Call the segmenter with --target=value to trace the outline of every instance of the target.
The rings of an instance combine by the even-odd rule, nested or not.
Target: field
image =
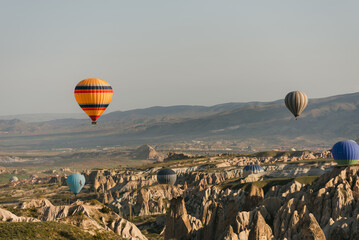
[[[75,170],[79,170],[97,168],[108,168],[125,167],[138,166],[154,162],[144,159],[135,159],[130,155],[134,149],[114,149],[109,150],[100,148],[93,148],[93,149],[47,150],[22,151],[1,152],[0,157],[0,165],[10,169],[23,169],[29,172],[36,172],[37,175],[42,171],[53,169],[68,168]]]

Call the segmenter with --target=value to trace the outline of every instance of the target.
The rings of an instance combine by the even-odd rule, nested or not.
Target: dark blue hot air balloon
[[[357,163],[359,159],[359,147],[357,143],[355,141],[351,140],[344,140],[346,141],[341,141],[336,143],[332,148],[332,154],[334,159],[337,163],[339,165],[352,165]]]
[[[159,184],[167,184],[174,185],[176,181],[177,177],[177,174],[171,169],[162,169],[158,171],[157,176],[157,180]]]
[[[78,173],[76,173],[67,177],[66,181],[70,189],[75,195],[76,196],[81,190],[84,187],[85,183],[85,177],[82,175]]]
[[[252,164],[250,165],[248,165],[244,167],[243,172],[243,176],[245,176],[245,177],[251,174],[256,174],[262,172],[264,172],[264,170],[260,165]]]

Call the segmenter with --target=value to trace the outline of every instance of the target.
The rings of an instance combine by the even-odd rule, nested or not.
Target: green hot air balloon
[[[85,184],[85,177],[82,175],[78,173],[76,173],[67,177],[66,181],[70,189],[75,195],[75,196],[81,191]]]
[[[285,98],[285,104],[286,106],[291,112],[295,117],[297,120],[297,116],[298,118],[302,112],[306,107],[308,103],[308,98],[306,94],[300,91],[295,91],[288,93]]]

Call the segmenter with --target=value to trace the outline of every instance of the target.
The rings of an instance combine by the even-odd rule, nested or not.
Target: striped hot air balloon
[[[113,92],[112,88],[109,83],[101,79],[95,78],[91,78],[80,81],[77,85],[74,92],[75,98],[78,103],[82,109],[92,120],[92,124],[96,124],[97,120],[110,104],[112,98]]]
[[[297,120],[297,118],[302,112],[306,107],[308,103],[308,98],[306,94],[300,91],[294,91],[289,93],[288,93],[285,98],[285,103],[286,107],[290,110],[295,117]]]
[[[158,171],[157,176],[157,180],[159,184],[167,184],[174,185],[176,181],[177,177],[176,172],[171,169],[162,169]]]

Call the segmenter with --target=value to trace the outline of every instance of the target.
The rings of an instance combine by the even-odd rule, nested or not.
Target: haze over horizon
[[[36,118],[37,120],[36,115],[44,115],[45,119],[48,117],[51,119],[72,118],[80,119],[84,119],[88,120],[88,116],[83,112],[80,112],[77,111],[73,112],[57,112],[59,113],[43,112],[36,113],[10,114],[6,115],[4,114],[0,114],[0,120],[5,118],[6,116],[6,119],[13,119],[10,117],[17,116],[22,116],[26,117],[27,115],[31,120],[33,116],[35,120]],[[122,112],[136,110],[141,110],[151,108],[162,107],[167,108],[165,107],[187,106],[192,106],[211,107],[219,105],[234,103],[242,103],[259,102],[268,103],[280,101],[285,99],[274,99],[276,100],[260,101],[250,101],[244,102],[246,101],[238,102],[226,102],[209,105],[188,104],[168,105],[161,105],[163,106],[157,105],[151,106],[140,108],[142,107],[130,109],[121,110],[123,109],[113,109],[110,111],[107,110],[103,115],[109,114],[110,113],[122,111]],[[321,98],[326,98],[343,95],[347,95],[359,93],[359,92],[349,92],[351,93],[335,94],[337,95],[325,96]],[[312,99],[320,99],[318,98],[309,98],[309,100]],[[49,115],[53,115],[53,117],[52,117]]]
[[[176,2],[158,1],[154,2],[142,1],[121,2],[71,1],[52,2],[38,1],[2,2],[0,10],[0,27],[2,31],[0,63],[2,67],[0,74],[2,86],[0,90],[1,115],[41,113],[82,113],[73,96],[73,89],[80,80],[90,77],[103,78],[114,87],[114,99],[105,113],[156,106],[191,105],[209,106],[228,102],[273,101],[283,98],[288,91],[299,90],[306,92],[309,98],[319,98],[359,91],[358,76],[359,49],[358,44],[359,34],[355,29],[359,22],[357,11],[359,3],[355,1],[331,1],[301,2],[265,1],[247,2],[229,1],[225,3],[216,1]]]

